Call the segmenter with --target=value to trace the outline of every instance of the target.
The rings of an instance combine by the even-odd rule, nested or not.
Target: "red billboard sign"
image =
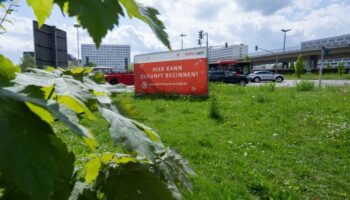
[[[189,49],[177,51],[148,54],[135,56],[134,62],[135,82],[135,90],[137,94],[148,94],[163,93],[170,94],[174,93],[184,95],[207,95],[208,93],[207,53],[206,48],[198,48],[194,49]]]

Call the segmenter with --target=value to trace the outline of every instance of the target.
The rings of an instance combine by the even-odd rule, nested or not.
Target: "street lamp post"
[[[283,52],[285,52],[286,38],[286,33],[292,30],[293,29],[281,29],[282,32],[284,32],[284,41],[283,48]]]
[[[79,28],[82,26],[79,24],[74,24],[74,27],[77,28],[77,50],[78,56],[77,54],[78,58],[77,56],[78,63],[76,64],[79,66],[80,65],[79,56],[80,58],[79,44]]]
[[[256,44],[255,49],[256,51],[261,50],[271,53],[273,55],[275,55],[275,73],[277,73],[277,67],[278,61],[278,57],[277,53],[274,52],[266,49],[264,49],[260,47],[259,48]]]
[[[187,36],[187,35],[182,33],[180,34],[181,40],[181,49],[183,49],[183,38]]]

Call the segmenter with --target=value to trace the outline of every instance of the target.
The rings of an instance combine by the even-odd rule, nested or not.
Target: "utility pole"
[[[74,24],[74,27],[77,28],[77,57],[78,55],[77,59],[78,61],[77,65],[79,66],[80,64],[80,60],[79,59],[80,55],[79,44],[79,28],[82,26],[79,24]]]
[[[206,42],[207,58],[207,72],[209,72],[209,39],[208,41],[209,36],[208,32],[204,32],[202,29],[200,32],[199,30],[199,38],[198,43],[201,47],[202,41],[202,40],[204,37],[205,35],[206,37]],[[207,84],[209,81],[209,79],[207,75]],[[209,94],[209,88],[208,90],[208,96]]]
[[[323,46],[321,49],[321,60],[319,74],[319,87],[321,87],[322,83],[322,75],[323,71],[324,57],[328,55],[330,50],[326,48]]]
[[[181,40],[181,51],[183,48],[183,38],[187,36],[187,35],[182,33],[180,34]]]

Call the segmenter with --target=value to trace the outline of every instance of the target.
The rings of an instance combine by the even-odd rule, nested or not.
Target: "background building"
[[[332,47],[341,46],[350,45],[350,34],[346,34],[346,35],[337,36],[326,38],[313,40],[301,42],[301,48],[302,50],[313,49],[318,49],[323,47]]]
[[[218,62],[218,61],[231,60],[237,60],[245,58],[243,57],[247,55],[248,55],[248,45],[240,44],[242,45],[231,45],[215,47],[210,47],[209,52],[209,62],[210,64],[214,64]]]
[[[97,49],[95,45],[96,44],[82,44],[81,47],[82,63],[84,66],[87,62],[91,62],[95,64],[96,64],[97,67],[113,67],[117,70],[122,71],[126,69],[130,62],[130,45],[109,45],[111,44],[106,45],[102,45]]]
[[[301,50],[315,49],[319,49],[323,47],[323,46],[327,48],[338,47],[343,46],[350,45],[350,34],[345,34],[347,35],[343,35],[325,38],[307,41],[301,42]],[[344,64],[346,68],[350,68],[350,55],[349,57],[332,59],[326,59],[324,60],[324,64],[328,67],[332,68],[336,68],[339,62]],[[318,60],[317,67],[319,68],[321,64],[321,60]]]

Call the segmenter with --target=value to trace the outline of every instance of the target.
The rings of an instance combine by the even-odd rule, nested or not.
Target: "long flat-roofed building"
[[[123,45],[107,44],[103,44],[97,49],[95,45],[96,44],[82,44],[81,47],[82,60],[82,64],[84,65],[88,62],[92,62],[92,63],[96,64],[97,67],[113,67],[118,71],[124,71],[130,62],[130,45]]]
[[[211,47],[209,50],[209,62],[210,64],[214,64],[218,62],[218,61],[229,60],[238,60],[244,58],[248,53],[248,45],[240,44],[242,45],[231,45],[215,47]]]

